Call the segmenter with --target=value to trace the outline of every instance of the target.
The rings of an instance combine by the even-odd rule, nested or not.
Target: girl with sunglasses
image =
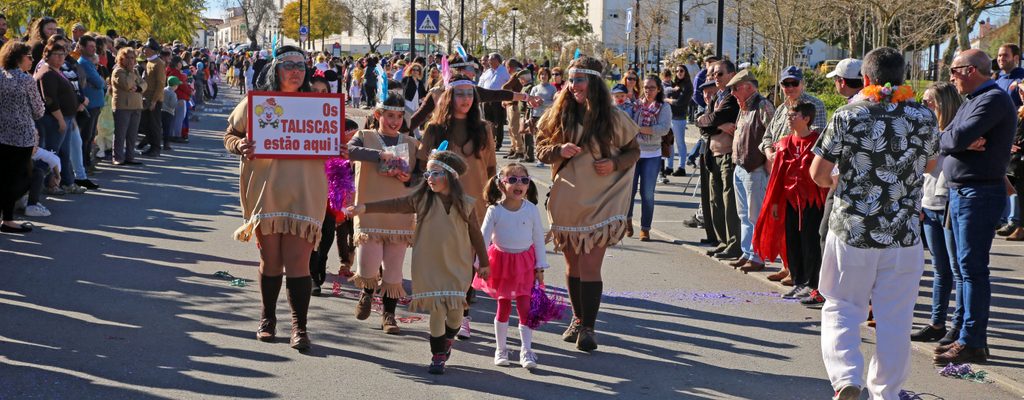
[[[395,312],[398,300],[406,295],[403,285],[403,264],[406,250],[413,242],[415,219],[411,214],[375,214],[355,217],[355,228],[358,264],[355,276],[351,280],[363,291],[355,309],[356,319],[365,320],[370,316],[374,291],[380,289],[383,307],[381,327],[385,334],[396,334],[400,332],[395,319]],[[404,100],[397,94],[392,94],[379,104],[373,115],[377,122],[377,129],[358,131],[349,142],[350,159],[356,164],[356,203],[364,203],[406,196],[412,192],[410,184],[413,173],[406,159],[404,167],[400,165],[403,161],[394,151],[405,148],[408,155],[419,147],[419,141],[408,135],[400,134],[405,109]]]
[[[521,366],[530,370],[537,366],[536,357],[532,350],[532,329],[526,326],[531,306],[531,295],[535,280],[543,283],[543,272],[548,266],[545,253],[545,231],[537,204],[537,189],[523,164],[509,163],[488,184],[484,195],[489,206],[482,225],[483,238],[491,268],[490,277],[485,280],[478,277],[474,280],[473,287],[486,293],[497,301],[494,329],[497,347],[495,352],[494,365],[506,367],[509,363],[509,353],[506,343],[513,298],[518,312],[521,344],[519,360]]]
[[[634,167],[641,153],[636,137],[640,129],[630,117],[614,108],[609,90],[603,78],[601,61],[591,57],[581,56],[570,64],[568,88],[559,93],[553,106],[540,118],[537,151],[538,159],[552,166],[552,184],[547,205],[551,223],[550,235],[556,250],[564,253],[567,266],[567,286],[574,316],[573,321],[563,335],[563,340],[576,343],[577,348],[586,352],[598,348],[594,331],[603,289],[601,269],[606,248],[622,240],[626,227],[626,213],[629,207]]]
[[[276,342],[276,306],[283,278],[287,276],[287,294],[292,313],[291,347],[301,351],[309,349],[310,341],[307,331],[307,316],[313,283],[310,276],[310,255],[320,239],[324,211],[327,207],[328,189],[323,160],[253,158],[254,142],[247,138],[248,101],[244,98],[228,117],[228,127],[224,137],[225,148],[233,154],[241,156],[239,185],[242,213],[245,223],[234,232],[235,240],[246,242],[255,237],[260,254],[259,281],[262,303],[260,322],[256,334],[258,341]],[[268,67],[264,90],[274,92],[310,92],[306,71],[306,53],[296,46],[283,46],[277,50],[272,62]],[[348,157],[344,148],[339,156]]]
[[[466,195],[460,178],[468,172],[468,166],[459,155],[451,151],[436,151],[431,153],[426,164],[425,181],[409,196],[351,206],[347,210],[350,215],[360,216],[365,213],[416,214],[416,227],[411,266],[413,286],[412,300],[409,305],[409,311],[429,312],[430,346],[432,357],[428,372],[432,374],[443,374],[457,333],[463,318],[463,310],[469,307],[464,294],[471,284],[475,259],[479,260],[478,275],[487,279],[489,272],[488,261],[479,222],[473,211],[474,198]]]

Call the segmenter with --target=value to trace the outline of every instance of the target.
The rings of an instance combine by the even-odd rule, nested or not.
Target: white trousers
[[[914,307],[923,270],[924,256],[921,244],[903,248],[883,249],[864,249],[852,247],[835,239],[835,234],[828,234],[826,241],[820,275],[819,291],[826,300],[822,310],[821,344],[823,360],[834,390],[850,385],[866,387],[871,399],[898,400],[900,391],[910,372],[910,337]],[[876,320],[876,353],[871,359],[866,386],[864,382],[864,359],[860,349],[861,340],[860,327],[868,314],[869,300]]]

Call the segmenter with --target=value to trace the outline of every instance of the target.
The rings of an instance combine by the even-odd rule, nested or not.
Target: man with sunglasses
[[[706,254],[722,260],[738,259],[742,254],[739,241],[740,227],[734,190],[734,173],[735,165],[732,159],[733,133],[740,109],[738,101],[727,84],[736,74],[735,66],[730,60],[721,60],[709,69],[708,76],[716,81],[718,93],[705,99],[708,111],[696,120],[695,124],[700,130],[706,144],[702,166],[708,173],[710,189],[709,198],[711,215],[705,215],[705,225],[709,219],[719,243],[716,248],[709,250]],[[722,129],[732,125],[732,130]]]
[[[708,56],[703,59],[704,68],[699,71],[695,78],[693,87],[698,88],[702,86],[708,79],[709,81],[708,75],[709,71],[714,64],[721,60],[718,56]],[[695,114],[703,112],[707,105],[702,93],[699,91],[694,91],[693,98],[694,102],[697,106]],[[709,79],[714,80],[714,78]]]
[[[963,321],[958,340],[948,345],[941,345],[935,349],[935,365],[943,366],[952,363],[973,363],[987,361],[987,328],[991,295],[989,263],[991,247],[999,219],[1006,203],[1005,176],[1017,123],[1016,110],[1010,96],[991,79],[991,62],[985,53],[975,49],[962,52],[955,57],[950,68],[950,79],[966,99],[949,125],[940,133],[939,151],[947,157],[941,166],[949,186],[949,213],[954,241],[957,245],[955,255],[963,282],[964,308]]]
[[[784,136],[790,132],[789,121],[787,114],[789,109],[802,102],[813,104],[816,112],[810,129],[819,132],[823,132],[828,120],[824,103],[819,99],[805,92],[803,73],[799,67],[789,66],[781,70],[779,83],[785,96],[784,101],[776,110],[769,125],[761,144],[761,149],[768,158],[768,165],[772,164],[774,157],[774,145]]]

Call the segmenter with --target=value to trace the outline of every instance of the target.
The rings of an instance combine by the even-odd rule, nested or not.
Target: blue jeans
[[[931,210],[923,207],[922,211],[924,216],[923,231],[931,257],[934,274],[933,278],[931,324],[937,326],[945,326],[951,291],[955,290],[956,296],[956,306],[953,318],[953,328],[959,328],[962,324],[963,305],[962,300],[962,280],[955,256],[956,255],[948,250],[955,250],[956,246],[952,231],[944,228],[946,210]]]
[[[180,138],[184,121],[187,113],[186,111],[187,103],[185,100],[177,100],[174,116],[170,129],[164,131],[164,137]]]
[[[767,188],[768,177],[766,172],[761,166],[750,172],[737,164],[734,173],[734,185],[737,207],[737,213],[740,220],[740,247],[745,257],[755,263],[762,263],[761,258],[754,253],[752,247],[752,238],[754,231],[754,227],[760,214]]]
[[[73,184],[75,179],[82,180],[88,179],[85,168],[84,161],[84,156],[81,150],[83,148],[80,127],[78,126],[76,118],[72,117],[66,119],[67,124],[66,141],[67,150],[71,167],[69,173],[65,173],[62,169],[62,184],[67,185]]]
[[[1018,198],[1021,194],[1015,194],[1007,198],[1008,202],[1005,214],[1005,218],[1006,222],[1011,223],[1015,223],[1019,225],[1024,221],[1021,217],[1021,210],[1020,210]]]
[[[981,348],[987,346],[987,327],[991,297],[991,288],[989,278],[990,250],[1000,216],[1006,205],[1006,187],[1002,184],[990,185],[964,186],[949,189],[949,209],[956,248],[956,256],[963,282],[963,324],[960,333],[959,343],[976,348]]]
[[[632,218],[634,205],[633,201],[639,189],[641,197],[641,230],[649,230],[653,221],[654,201],[654,194],[656,182],[660,171],[661,157],[651,157],[649,158],[640,158],[637,162],[634,174],[631,199],[628,215],[628,218]]]
[[[675,142],[675,146],[670,149],[670,155],[667,160],[667,169],[674,169],[674,161],[677,154],[680,161],[680,167],[685,166],[685,158],[687,154],[685,139],[686,123],[688,122],[684,119],[671,119],[671,127]]]

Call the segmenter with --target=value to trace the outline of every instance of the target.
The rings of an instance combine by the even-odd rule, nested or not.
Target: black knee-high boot
[[[581,309],[582,305],[581,300],[581,279],[578,277],[567,276],[567,290],[572,308],[574,318],[581,319]]]
[[[581,284],[581,296],[583,312],[582,311],[581,326],[589,328],[594,328],[600,306],[603,287],[603,281],[588,282],[584,280]]]
[[[301,350],[309,349],[310,343],[306,328],[308,311],[311,295],[312,279],[308,276],[304,277],[291,277],[287,278],[286,286],[288,291],[288,300],[292,310],[292,327],[291,346],[296,349]]]
[[[276,335],[276,305],[282,284],[283,280],[283,276],[268,276],[260,274],[259,287],[261,294],[262,303],[259,327],[257,331],[257,339],[263,341],[273,341]]]

